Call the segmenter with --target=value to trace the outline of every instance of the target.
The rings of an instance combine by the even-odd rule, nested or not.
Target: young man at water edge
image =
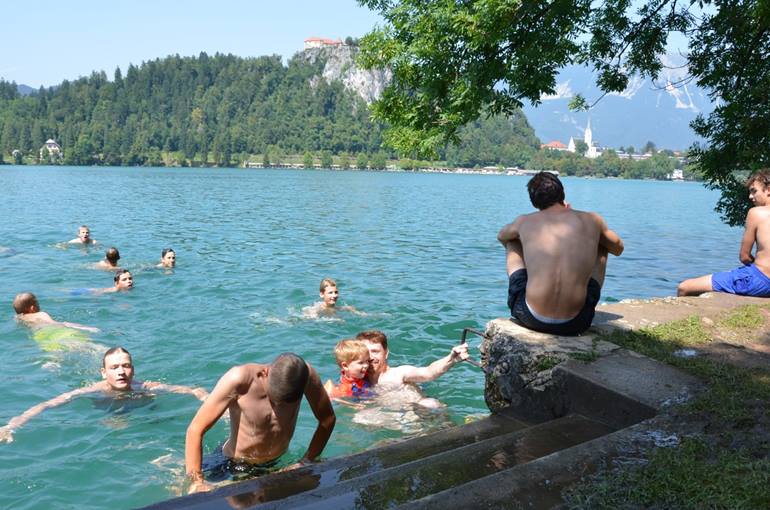
[[[90,237],[90,228],[84,224],[79,227],[78,237],[69,241],[68,244],[72,244],[93,245],[98,242]]]
[[[353,313],[357,315],[365,316],[366,314],[357,310],[351,306],[337,306],[337,302],[339,298],[339,292],[335,280],[328,278],[324,278],[321,282],[319,288],[319,294],[321,301],[314,304],[303,309],[303,314],[308,317],[330,316],[334,315],[337,311],[345,311]]]
[[[677,287],[677,296],[699,295],[705,292],[713,291],[757,297],[770,297],[770,169],[765,168],[751,175],[746,183],[749,193],[749,198],[753,205],[747,215],[738,258],[744,265],[731,271],[715,273],[683,281]],[[752,256],[752,249],[756,245],[756,254]]]
[[[186,472],[191,481],[189,493],[212,490],[212,485],[205,481],[202,469],[202,437],[228,409],[230,417],[230,435],[222,447],[222,453],[227,457],[224,468],[231,471],[243,471],[273,463],[286,452],[295,429],[303,393],[318,423],[314,434],[300,463],[314,461],[321,453],[326,445],[335,425],[336,419],[331,403],[316,371],[300,357],[291,353],[280,354],[271,364],[248,364],[234,367],[222,376],[187,428],[185,448]]]
[[[519,216],[515,221],[503,227],[497,237],[506,250],[506,268],[509,279],[508,303],[514,322],[532,330],[560,335],[577,335],[588,329],[592,322],[604,282],[608,253],[618,256],[624,251],[624,245],[620,237],[608,227],[603,218],[596,213],[573,210],[565,200],[564,189],[559,179],[551,173],[541,171],[531,179],[527,186],[531,202],[539,211]]]
[[[453,347],[449,354],[425,367],[418,367],[407,365],[392,367],[387,363],[389,354],[386,335],[382,332],[377,330],[371,330],[358,333],[356,339],[365,341],[369,351],[370,361],[370,368],[368,372],[368,377],[370,384],[378,389],[394,389],[410,383],[421,383],[433,381],[445,373],[456,364],[469,358],[467,344],[461,344]]]
[[[16,319],[20,322],[34,329],[38,329],[47,326],[60,326],[77,329],[97,334],[100,330],[94,327],[86,326],[77,323],[58,321],[54,320],[48,313],[41,311],[39,303],[35,295],[28,292],[17,294],[13,301],[13,307],[17,314]]]
[[[133,391],[163,391],[192,394],[200,400],[204,400],[207,395],[206,389],[198,388],[191,388],[184,386],[166,384],[158,382],[134,380],[134,369],[131,356],[123,347],[114,347],[105,352],[101,372],[103,380],[88,386],[67,392],[47,401],[32,407],[20,415],[11,419],[6,426],[0,428],[0,442],[4,441],[9,443],[13,441],[13,432],[35,416],[48,409],[59,406],[80,395],[101,392],[111,396],[116,396]]]

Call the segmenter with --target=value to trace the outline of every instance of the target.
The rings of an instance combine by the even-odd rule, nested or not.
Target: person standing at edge
[[[598,213],[573,210],[565,200],[563,185],[555,175],[541,171],[529,181],[527,186],[531,202],[538,212],[519,216],[515,221],[503,227],[497,237],[506,250],[506,268],[509,279],[508,304],[514,321],[531,330],[560,335],[578,335],[590,327],[600,296],[605,276],[608,252],[618,257],[624,250],[623,242]]]

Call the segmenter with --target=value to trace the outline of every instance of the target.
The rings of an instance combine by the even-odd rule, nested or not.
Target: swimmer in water
[[[303,308],[303,316],[310,318],[317,318],[321,316],[331,316],[335,315],[337,311],[345,311],[362,316],[366,316],[366,314],[357,310],[351,306],[337,306],[337,302],[339,298],[339,292],[336,282],[330,278],[324,278],[321,282],[319,288],[321,300],[313,305]]]
[[[94,268],[98,269],[109,270],[116,270],[120,269],[118,263],[120,256],[119,252],[116,247],[111,247],[106,251],[105,255],[105,259],[94,264]]]
[[[365,342],[368,348],[370,360],[370,368],[368,372],[368,379],[372,387],[376,387],[379,393],[386,391],[398,390],[406,385],[433,381],[448,371],[454,365],[469,358],[467,343],[453,347],[449,354],[425,367],[418,367],[407,365],[393,367],[389,366],[387,361],[389,354],[386,335],[382,331],[371,330],[359,333],[355,338]],[[419,404],[428,407],[437,407],[438,402],[434,399],[423,399]]]
[[[175,261],[176,257],[175,252],[172,248],[163,248],[161,255],[161,262],[155,267],[161,268],[170,269],[175,267]]]
[[[68,244],[94,245],[98,242],[90,237],[90,228],[84,224],[79,227],[78,237],[69,241]]]
[[[208,394],[203,388],[192,388],[185,386],[167,384],[158,382],[134,380],[134,368],[130,353],[122,347],[113,347],[105,352],[101,369],[102,381],[64,393],[54,398],[30,408],[20,415],[11,419],[6,426],[0,427],[0,442],[12,442],[14,432],[35,416],[46,410],[69,402],[72,398],[89,393],[102,393],[114,397],[134,391],[161,391],[191,394],[200,400],[204,400]]]
[[[337,343],[334,350],[335,357],[341,372],[339,384],[335,386],[330,379],[324,386],[331,398],[350,397],[359,398],[371,396],[370,384],[366,378],[369,365],[369,351],[366,343],[362,340],[346,339]]]
[[[133,286],[133,277],[130,271],[126,269],[119,269],[114,276],[114,286],[101,289],[94,289],[94,292],[100,294],[117,292],[130,290]]]
[[[17,314],[16,319],[20,322],[30,327],[35,330],[48,326],[60,326],[77,329],[97,334],[100,330],[94,327],[86,326],[77,323],[58,321],[54,320],[48,313],[41,311],[39,303],[35,295],[28,292],[17,294],[13,301],[13,307]]]

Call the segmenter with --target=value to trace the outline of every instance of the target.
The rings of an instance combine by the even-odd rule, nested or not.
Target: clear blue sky
[[[173,2],[169,0],[81,0],[24,2],[13,0],[3,4],[0,27],[0,78],[34,87],[55,85],[66,79],[70,80],[89,75],[94,70],[104,70],[111,80],[115,69],[118,65],[124,73],[129,63],[135,64],[172,54],[185,56],[221,52],[245,57],[278,54],[288,58],[301,49],[304,39],[311,36],[334,38],[361,37],[380,21],[379,17],[353,0],[207,0],[189,0]]]

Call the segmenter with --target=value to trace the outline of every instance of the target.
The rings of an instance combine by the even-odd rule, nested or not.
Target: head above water
[[[329,307],[333,307],[335,306],[339,296],[339,290],[338,292],[336,281],[330,278],[324,278],[321,282],[319,287],[320,295],[325,305]]]
[[[337,343],[334,350],[335,359],[338,365],[348,364],[355,360],[368,360],[369,356],[369,351],[364,341],[360,339],[344,339]]]
[[[370,372],[381,373],[388,368],[387,360],[389,355],[387,337],[382,331],[376,330],[369,330],[358,333],[356,336],[356,340],[363,340],[368,348],[370,361]]]
[[[121,289],[127,289],[133,287],[133,278],[129,270],[125,269],[120,269],[115,272],[114,279],[115,286]]]
[[[81,241],[86,242],[90,239],[90,228],[86,225],[80,225],[78,233],[78,237]]]
[[[29,292],[24,292],[16,295],[13,301],[13,307],[17,314],[32,313],[38,312],[40,309],[38,301],[35,295]]]
[[[528,182],[527,187],[532,205],[539,210],[543,210],[555,204],[563,204],[565,197],[563,186],[559,179],[553,174],[549,172],[539,172]]]
[[[124,347],[118,346],[106,351],[103,357],[103,365],[101,370],[102,377],[112,390],[130,390],[134,374],[134,369],[130,353]]]
[[[275,403],[293,403],[299,401],[303,395],[309,379],[309,370],[305,361],[300,357],[292,353],[282,353],[272,362],[268,375],[268,386],[267,393],[271,401]]]
[[[164,248],[161,253],[161,264],[165,267],[175,267],[175,255],[176,257],[175,251],[171,248]]]
[[[105,257],[107,261],[109,261],[112,265],[116,265],[120,257],[119,251],[114,247],[110,247],[105,253]]]

